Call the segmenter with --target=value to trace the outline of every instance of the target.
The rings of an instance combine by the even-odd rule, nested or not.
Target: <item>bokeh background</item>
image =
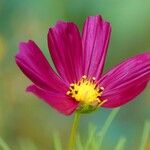
[[[53,150],[53,134],[56,130],[60,135],[64,148],[67,145],[69,136],[69,131],[72,122],[73,116],[66,117],[58,113],[36,97],[25,92],[25,89],[30,82],[17,67],[15,63],[14,56],[18,49],[18,45],[20,41],[26,41],[29,39],[33,39],[37,43],[51,63],[52,64],[48,51],[47,44],[47,32],[49,27],[54,25],[58,19],[59,20],[74,21],[79,27],[81,31],[82,29],[83,22],[87,16],[100,14],[112,24],[112,33],[105,71],[124,59],[133,55],[147,51],[150,51],[150,0],[128,0],[124,1],[116,0],[42,0],[44,1],[36,0],[0,0],[0,136],[8,143],[12,150],[23,150],[22,145],[25,144],[26,146],[30,143],[34,143],[33,147],[35,146],[40,150]],[[145,91],[132,102],[122,107],[109,129],[104,141],[103,146],[105,150],[109,149],[110,150],[115,146],[119,138],[123,136],[126,137],[127,141],[125,149],[137,150],[141,140],[141,136],[143,132],[144,122],[150,119],[150,86],[148,86]],[[101,128],[104,122],[111,111],[107,109],[101,109],[96,112],[86,115],[82,115],[79,127],[82,139],[86,139],[88,126],[91,123],[95,125],[99,130]],[[150,137],[145,149],[146,150],[150,149]]]

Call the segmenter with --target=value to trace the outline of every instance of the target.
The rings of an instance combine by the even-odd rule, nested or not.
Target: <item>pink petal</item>
[[[74,100],[64,94],[55,93],[47,91],[38,87],[34,85],[32,85],[27,88],[28,93],[29,92],[30,92],[34,93],[37,96],[42,99],[52,107],[56,109],[58,111],[66,115],[69,115],[73,113],[78,106],[78,103]]]
[[[20,49],[16,56],[16,62],[25,75],[37,85],[42,88],[59,92],[66,92],[68,86],[65,82],[60,79],[52,69],[48,62],[39,48],[33,41],[29,41],[26,43],[20,43],[19,48]]]
[[[55,26],[55,27],[49,29],[48,38],[48,42],[50,53],[52,57],[53,61],[58,72],[62,78],[70,83],[74,82],[80,79],[82,75],[82,47],[80,35],[78,30],[75,24],[68,22],[59,21]]]
[[[90,77],[96,77],[97,81],[100,78],[102,73],[106,55],[109,41],[111,29],[111,27],[109,23],[103,20],[101,16],[91,16],[86,19],[84,26],[82,39],[83,49],[84,67],[85,67],[84,74],[89,76]]]
[[[111,108],[120,106],[130,101],[139,94],[143,91],[147,84],[150,79],[150,52],[148,52],[146,53],[140,54],[131,58],[130,58],[127,60],[118,65],[103,76],[99,82],[99,84],[105,88],[104,90],[103,97],[103,98],[109,100],[102,106],[105,107]]]

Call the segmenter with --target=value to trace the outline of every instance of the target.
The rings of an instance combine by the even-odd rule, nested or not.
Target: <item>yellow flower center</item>
[[[95,108],[100,107],[105,101],[104,99],[103,101],[99,98],[101,98],[102,93],[104,89],[104,88],[97,85],[95,81],[95,77],[91,78],[93,79],[88,79],[85,75],[76,83],[74,83],[70,84],[69,90],[68,90],[66,94],[69,96],[70,96],[76,100],[76,101],[80,102],[81,105],[87,106],[91,106]]]

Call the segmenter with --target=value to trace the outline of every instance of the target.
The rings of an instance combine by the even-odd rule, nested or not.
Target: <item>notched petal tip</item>
[[[73,22],[69,21],[58,20],[54,25],[55,26],[50,27],[48,31],[48,35],[50,31],[51,32],[54,30],[61,29],[63,27],[71,26],[75,26],[77,25]]]
[[[22,52],[26,49],[24,48],[27,47],[31,46],[31,43],[33,47],[35,44],[36,45],[34,41],[30,40],[27,41],[26,42],[24,41],[19,43],[18,48],[19,49],[16,54],[15,57],[15,58],[19,58],[19,55],[25,52]],[[33,44],[34,44],[34,45],[33,45]]]
[[[19,45],[19,50],[16,55],[15,57],[16,63],[18,66],[22,71],[32,82],[40,87],[51,90],[60,91],[60,90],[64,91],[67,87],[66,83],[54,72],[49,63],[40,49],[36,44],[34,41],[30,40],[27,42],[21,42]],[[55,86],[52,85],[54,84]]]
[[[111,28],[110,23],[109,23],[102,18],[102,17],[98,15],[96,16],[88,16],[84,24],[82,35],[82,40],[84,60],[84,74],[87,74],[89,78],[90,77],[95,76],[98,81],[100,79],[103,69],[104,65],[108,47],[109,42],[110,38]]]
[[[111,30],[111,25],[109,21],[105,20],[104,19],[101,15],[98,15],[94,16],[89,16],[88,15],[87,20],[94,20],[92,21],[96,20],[100,20],[98,21],[103,22],[103,24],[106,24]]]
[[[19,49],[23,47],[21,46],[27,45],[25,46],[29,46],[29,44],[34,44],[36,43],[32,40],[27,40],[29,41],[24,41],[19,43]]]
[[[55,26],[49,29],[48,36],[48,43],[49,51],[50,53],[55,66],[59,74],[66,82],[70,83],[79,80],[82,75],[82,51],[82,46],[80,34],[78,29],[76,25],[72,22],[68,22],[58,21],[55,25]]]

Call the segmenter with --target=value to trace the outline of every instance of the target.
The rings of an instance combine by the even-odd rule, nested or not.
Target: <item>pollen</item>
[[[96,78],[94,77],[90,79],[88,79],[85,75],[76,83],[71,83],[69,89],[66,94],[67,95],[73,98],[77,101],[81,103],[82,105],[86,105],[86,106],[88,105],[93,106],[95,107],[100,106],[106,101],[102,101],[101,98],[102,93],[104,89],[104,88],[99,86],[96,82]]]

